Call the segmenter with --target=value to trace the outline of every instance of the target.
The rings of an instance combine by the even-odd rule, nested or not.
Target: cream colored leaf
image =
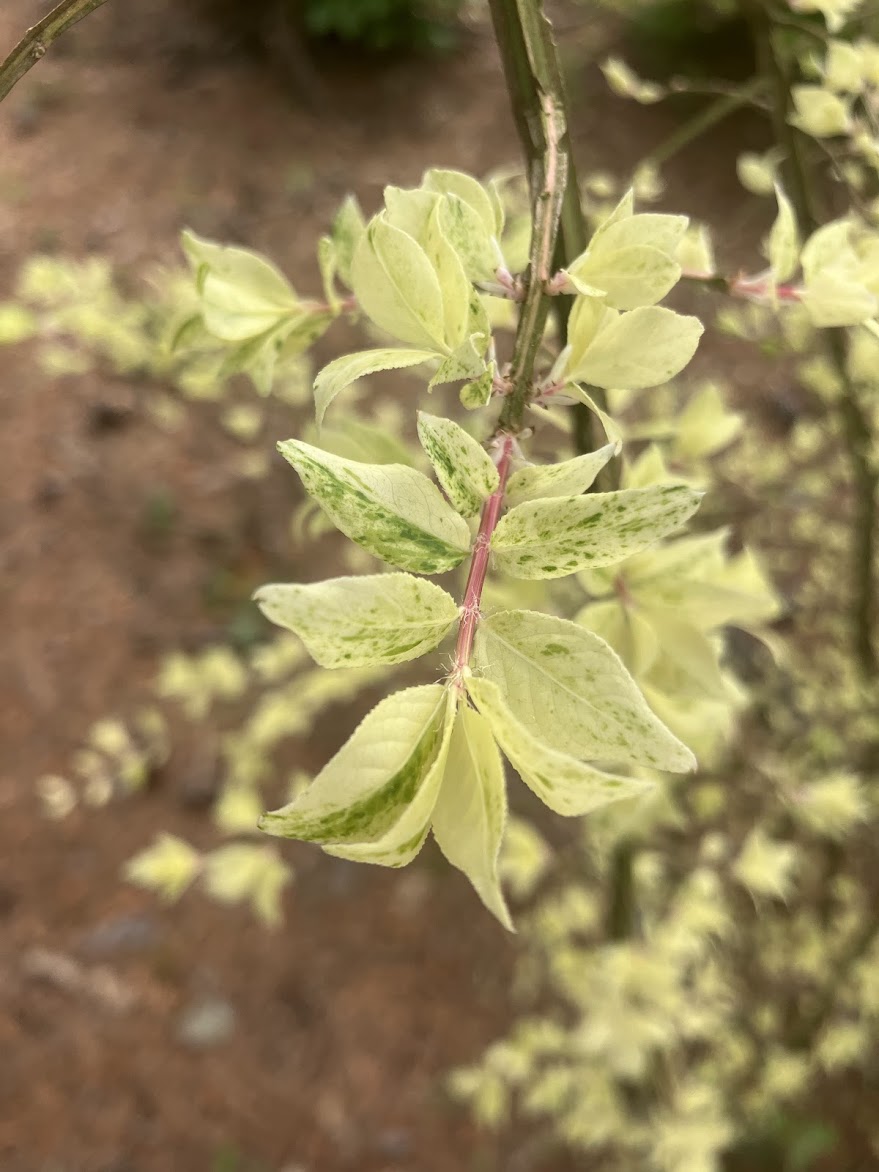
[[[719,388],[713,383],[707,383],[692,395],[676,418],[672,446],[674,460],[688,462],[702,459],[725,448],[738,436],[743,426],[743,419],[741,415],[726,408]]]
[[[646,675],[657,659],[659,652],[659,639],[652,625],[634,608],[624,606],[616,600],[607,600],[589,604],[576,615],[575,621],[608,643],[620,657],[627,669],[636,680]]]
[[[428,574],[441,573],[460,563],[469,551],[471,539],[467,522],[455,512],[428,478],[416,470],[397,464],[365,464],[335,456],[300,441],[290,440],[278,444],[280,452],[297,470],[308,493],[315,498],[336,526],[352,540],[387,563],[411,572]]]
[[[657,604],[650,605],[649,594],[645,591],[646,599],[641,603],[644,613],[660,636],[666,653],[681,684],[676,694],[723,701],[728,698],[715,647],[704,631],[688,620],[688,615]]]
[[[568,368],[567,377],[572,381],[583,381],[605,388],[623,388],[635,390],[657,385],[673,377],[687,365],[694,354],[703,331],[703,325],[697,318],[678,314],[665,308],[652,306],[635,309],[621,315],[600,329],[575,368]]]
[[[515,505],[536,499],[573,496],[585,492],[593,483],[596,477],[614,455],[619,454],[620,444],[610,443],[595,451],[556,464],[542,465],[529,465],[516,471],[509,479],[505,495],[505,503]]]
[[[467,681],[468,692],[506,755],[525,783],[545,805],[562,816],[581,816],[620,799],[631,798],[652,788],[651,784],[642,780],[604,772],[549,746],[524,723],[505,702],[502,690],[488,679],[474,677]]]
[[[332,361],[319,372],[314,383],[315,406],[318,428],[322,425],[326,411],[336,396],[358,379],[380,371],[407,368],[435,359],[437,355],[434,350],[382,348],[349,354]]]
[[[801,299],[814,325],[827,328],[861,324],[879,315],[879,299],[863,284],[838,277],[832,273],[828,272],[808,282],[805,290],[801,295]]]
[[[845,134],[849,131],[851,123],[848,102],[829,90],[817,85],[804,84],[791,86],[791,92],[796,112],[788,121],[805,133],[816,138],[832,137]]]
[[[440,793],[433,815],[433,833],[441,850],[450,863],[466,875],[484,904],[509,931],[514,929],[499,883],[498,862],[505,826],[507,808],[504,766],[489,725],[484,717],[464,703],[459,706]]]
[[[641,79],[624,61],[615,57],[608,57],[600,67],[611,90],[619,96],[633,99],[642,104],[650,104],[660,101],[666,93],[665,88],[653,82]]]
[[[379,215],[371,221],[359,242],[353,256],[351,272],[352,288],[360,306],[376,325],[398,339],[415,347],[445,353],[443,300],[439,279],[424,250],[414,238]]]
[[[563,393],[571,396],[586,406],[594,413],[601,423],[608,441],[617,448],[621,447],[623,438],[621,430],[608,413],[601,408],[590,394],[581,386],[575,383],[570,383],[565,385]]]
[[[617,309],[626,310],[652,305],[661,300],[680,279],[681,269],[677,261],[655,247],[649,245],[626,246],[615,251],[601,251],[593,255],[588,254],[579,264],[572,265],[569,271],[571,278],[578,283],[579,291],[584,292],[583,283],[605,292],[607,304]]]
[[[696,767],[691,752],[656,718],[615,652],[601,639],[577,624],[547,615],[526,611],[503,611],[484,619],[478,629],[475,650],[475,665],[487,679],[501,687],[507,706],[529,731],[553,749],[579,759],[647,765],[660,769],[682,772]]]
[[[796,219],[791,203],[779,185],[775,185],[775,192],[778,205],[778,212],[767,241],[766,254],[769,261],[773,279],[778,282],[786,281],[797,270],[799,255],[799,237]]]
[[[173,903],[179,898],[199,873],[201,862],[198,852],[179,837],[164,833],[157,836],[153,844],[130,859],[124,869],[125,878],[131,883],[154,892],[166,902]]]
[[[428,190],[442,194],[456,196],[466,203],[478,216],[481,222],[483,231],[494,236],[498,229],[495,206],[489,193],[476,178],[460,171],[432,168],[423,175],[422,184]]]
[[[343,202],[333,222],[331,236],[334,247],[336,265],[339,275],[346,286],[351,287],[351,270],[354,253],[358,244],[366,229],[366,222],[356,197],[349,195]]]
[[[469,320],[471,285],[457,249],[449,239],[441,213],[447,202],[441,198],[436,204],[427,225],[423,241],[423,248],[439,280],[443,303],[444,341],[447,350],[456,351],[467,340]]]
[[[461,261],[468,278],[472,281],[492,279],[503,260],[500,249],[491,229],[486,228],[480,215],[468,202],[454,194],[447,194],[441,202],[438,211],[443,228]]]
[[[185,231],[182,236],[183,248],[196,275],[204,322],[209,332],[226,341],[241,341],[261,335],[295,313],[300,305],[295,291],[276,267],[256,253],[236,247],[222,246],[199,237],[190,231]]]
[[[435,648],[458,618],[458,609],[451,596],[435,584],[401,572],[341,578],[307,585],[291,584],[273,584],[262,586],[253,597],[267,618],[299,635],[317,663],[326,668],[358,667],[401,663],[416,658]]]

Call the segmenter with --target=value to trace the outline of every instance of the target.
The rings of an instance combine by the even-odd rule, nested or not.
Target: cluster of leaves
[[[748,1166],[808,1167],[837,1142],[837,1132],[819,1121],[853,1073],[872,1078],[879,1026],[875,976],[879,931],[870,854],[879,821],[874,788],[879,740],[876,682],[851,651],[857,584],[845,571],[877,470],[876,207],[868,201],[800,241],[792,208],[778,185],[780,150],[739,161],[744,186],[777,197],[780,212],[764,248],[770,267],[753,277],[719,278],[706,236],[684,266],[688,275],[747,303],[731,303],[717,315],[720,329],[756,343],[770,356],[787,355],[805,393],[791,431],[777,444],[746,427],[742,444],[721,451],[742,423],[723,411],[714,385],[694,394],[709,441],[702,456],[721,454],[695,473],[723,485],[729,512],[739,512],[782,587],[795,638],[774,669],[742,641],[755,704],[737,746],[722,751],[732,727],[720,714],[738,707],[716,658],[717,623],[752,628],[780,612],[748,550],[726,560],[720,533],[678,539],[631,559],[629,572],[578,574],[594,599],[579,616],[616,647],[656,712],[697,751],[705,772],[697,783],[668,784],[648,797],[607,807],[587,821],[583,837],[555,855],[533,834],[517,838],[507,865],[519,891],[537,891],[525,920],[521,988],[532,1009],[473,1066],[456,1073],[451,1085],[487,1127],[502,1127],[513,1112],[543,1121],[564,1144],[588,1151],[595,1168],[718,1169],[736,1149]],[[792,124],[815,140],[844,135],[851,140],[831,162],[855,190],[869,191],[876,139],[873,41],[839,42],[817,30],[810,37],[812,85],[794,86]],[[688,470],[673,447],[674,389],[668,386],[650,396],[610,395],[614,418],[626,439],[664,437],[666,456],[678,472]],[[641,101],[659,100],[665,92],[613,61],[606,69],[611,86]],[[691,719],[689,737],[649,682],[656,670]],[[852,327],[839,365],[815,327]],[[811,5],[836,33],[859,5]],[[838,108],[844,113],[831,130],[811,120],[819,105]],[[687,570],[668,586],[662,572],[677,559]],[[853,410],[859,410],[855,460],[851,460]],[[879,1137],[865,1120],[866,1139],[879,1150]]]
[[[547,580],[619,561],[660,539],[694,512],[700,495],[683,484],[663,483],[583,495],[616,447],[550,466],[528,465],[511,433],[498,432],[489,455],[457,422],[421,413],[418,434],[445,497],[426,475],[405,464],[364,465],[294,439],[279,445],[308,491],[343,534],[399,573],[265,587],[256,595],[267,616],[298,632],[316,661],[330,668],[393,665],[430,651],[457,625],[460,641],[448,682],[407,689],[383,700],[300,798],[261,820],[266,831],[318,842],[332,854],[399,867],[415,857],[431,828],[446,856],[467,873],[483,900],[506,923],[510,922],[496,878],[506,800],[500,749],[546,805],[563,814],[579,814],[644,787],[640,778],[606,770],[610,764],[675,769],[692,767],[692,756],[654,717],[617,656],[586,627],[552,616],[513,608],[478,621],[480,596],[468,591],[460,608],[448,593],[411,575],[446,573],[471,557],[471,573],[490,540],[494,567],[516,579]],[[341,280],[373,324],[410,349],[383,348],[337,359],[314,382],[318,419],[353,379],[382,369],[431,364],[431,385],[466,380],[461,401],[474,411],[503,390],[482,286],[508,271],[501,247],[504,214],[496,192],[459,173],[431,171],[417,190],[386,189],[384,209],[365,225],[349,202],[321,251],[329,304]],[[590,245],[558,283],[578,289],[566,348],[533,391],[541,411],[580,393],[579,383],[636,388],[659,384],[689,361],[701,331],[700,323],[656,306],[681,273],[672,255],[687,226],[683,217],[635,215],[630,195],[624,197]],[[482,512],[479,530],[466,520]]]
[[[156,271],[133,292],[126,293],[123,280],[105,257],[91,257],[83,261],[38,254],[24,263],[9,301],[0,304],[0,346],[36,340],[36,362],[51,377],[83,375],[101,366],[126,379],[136,390],[148,417],[168,432],[181,427],[189,403],[214,404],[220,426],[243,446],[238,462],[242,476],[260,477],[267,469],[264,446],[265,410],[237,375],[237,356],[228,346],[226,331],[211,333],[201,323],[198,298],[186,269]],[[270,387],[263,380],[259,389],[292,406],[302,403],[310,391],[310,369],[306,360],[291,347],[275,362]],[[259,369],[252,372],[259,383]]]
[[[211,646],[196,654],[173,653],[166,657],[154,683],[152,703],[126,721],[116,717],[97,722],[72,758],[68,776],[46,775],[36,785],[48,817],[67,818],[79,806],[98,807],[143,790],[157,777],[172,751],[171,728],[182,716],[187,727],[175,729],[174,746],[201,745],[200,765],[212,790],[211,817],[217,832],[227,842],[203,851],[177,836],[165,833],[131,859],[124,870],[127,880],[157,893],[165,902],[174,902],[196,882],[209,897],[224,903],[246,903],[267,926],[277,926],[282,918],[282,893],[293,877],[293,867],[257,834],[257,822],[264,805],[260,786],[282,774],[285,742],[303,738],[320,714],[334,704],[349,702],[360,689],[379,684],[385,673],[377,669],[341,674],[309,669],[302,645],[282,632],[243,658],[224,645]],[[294,768],[285,785],[291,797],[308,786],[309,776]]]
[[[586,823],[583,837],[555,854],[537,836],[517,837],[505,866],[519,893],[537,890],[537,897],[520,927],[526,944],[519,983],[524,998],[541,1009],[529,1013],[474,1066],[455,1073],[451,1085],[487,1127],[503,1126],[514,1105],[525,1118],[546,1120],[564,1143],[591,1151],[597,1167],[717,1168],[725,1151],[750,1143],[755,1161],[761,1148],[803,1153],[804,1167],[836,1140],[832,1129],[806,1120],[822,1113],[819,1098],[856,1071],[871,1074],[879,1026],[876,973],[879,933],[871,855],[879,814],[870,782],[875,778],[879,729],[876,682],[864,680],[846,646],[850,598],[838,572],[854,498],[835,429],[804,420],[784,441],[768,447],[764,436],[748,430],[742,443],[722,455],[718,470],[770,504],[748,524],[775,574],[786,586],[803,636],[786,649],[783,669],[761,670],[741,745],[698,779],[602,810]],[[619,849],[633,853],[639,933],[620,940],[609,928],[608,899]],[[681,614],[698,619],[700,603],[719,602],[722,614],[735,595],[709,584]],[[673,540],[666,550],[703,543],[706,554],[716,537]],[[746,619],[756,597],[753,581],[734,620]]]

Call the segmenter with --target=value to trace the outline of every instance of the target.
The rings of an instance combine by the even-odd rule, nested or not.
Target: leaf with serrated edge
[[[298,472],[308,493],[315,498],[336,526],[353,541],[384,561],[400,569],[427,574],[442,573],[459,564],[469,551],[471,539],[466,521],[452,509],[429,479],[414,469],[397,464],[376,465],[362,463],[335,456],[300,441],[288,440],[278,444],[279,451]]]
[[[468,692],[506,755],[525,783],[545,805],[562,816],[582,816],[617,800],[631,798],[652,788],[650,782],[605,772],[549,747],[530,732],[505,703],[501,689],[487,679],[473,677],[467,681]]]
[[[442,783],[457,709],[457,697],[450,689],[446,689],[441,741],[433,761],[417,791],[396,822],[377,840],[364,843],[333,844],[324,847],[326,853],[352,861],[398,868],[406,865],[416,857],[426,839]]]
[[[317,425],[321,426],[327,409],[337,395],[358,379],[383,370],[408,368],[437,358],[436,352],[431,350],[382,348],[346,355],[331,362],[321,370],[315,379],[314,390]]]
[[[433,833],[442,852],[449,862],[467,876],[483,903],[509,931],[514,929],[501,889],[498,876],[498,860],[505,827],[507,808],[504,765],[488,723],[477,711],[462,703],[457,714],[443,780],[433,817]]]
[[[509,479],[505,495],[505,503],[515,505],[531,500],[556,497],[567,497],[585,492],[593,483],[597,475],[619,450],[619,444],[608,444],[594,452],[584,454],[573,459],[550,465],[530,465],[518,470]]]
[[[474,663],[484,676],[503,690],[505,701],[517,719],[549,747],[582,760],[648,765],[658,769],[682,772],[696,767],[693,755],[652,713],[638,688],[615,652],[600,637],[570,621],[531,611],[502,611],[482,621],[477,631]]]
[[[622,314],[601,329],[578,361],[576,369],[568,370],[567,377],[572,381],[583,381],[606,389],[621,388],[636,390],[658,385],[676,375],[687,365],[694,354],[703,331],[703,325],[697,318],[678,314],[659,306],[647,306]]]
[[[417,427],[419,439],[433,466],[439,481],[456,510],[464,516],[473,516],[479,512],[485,499],[498,489],[499,479],[497,468],[485,450],[462,428],[454,421],[419,412]]]
[[[414,659],[435,648],[458,618],[458,608],[451,596],[435,584],[402,572],[341,578],[310,584],[270,584],[262,586],[253,597],[268,620],[297,633],[317,663],[326,668],[355,667],[397,664]]]
[[[258,827],[270,834],[328,845],[377,843],[395,826],[418,794],[436,760],[441,747],[449,693],[441,684],[412,687],[385,698],[368,714],[348,740],[301,795],[283,808],[263,814]]]
[[[612,564],[642,550],[679,527],[697,510],[702,494],[684,485],[660,484],[649,488],[531,501],[516,506],[501,519],[492,538],[491,547],[495,566],[515,577],[534,579],[562,577],[585,568]]]
[[[442,294],[438,278],[425,252],[413,238],[377,216],[370,223],[355,249],[351,272],[352,287],[361,308],[375,324],[400,340],[418,348],[432,349],[438,353],[448,353],[444,340],[444,320]]]

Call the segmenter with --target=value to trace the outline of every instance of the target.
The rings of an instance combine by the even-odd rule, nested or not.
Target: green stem
[[[107,0],[63,0],[60,4],[38,23],[28,30],[12,51],[0,65],[0,101],[6,96],[14,86],[45,54],[53,42],[68,29],[102,5]]]
[[[532,244],[526,292],[519,320],[508,382],[510,386],[499,419],[499,431],[515,434],[523,428],[525,409],[534,387],[534,369],[551,303],[545,288],[552,274],[560,237],[578,231],[573,200],[579,201],[570,163],[570,145],[564,92],[550,26],[539,0],[490,0],[490,8],[514,117],[525,154],[532,205]]]
[[[580,201],[579,186],[571,148],[565,91],[551,30],[539,0],[489,0],[495,35],[500,51],[511,108],[525,158],[533,205],[537,207],[544,181],[547,146],[544,98],[550,97],[557,116],[558,152],[565,161],[565,178],[551,268],[555,270],[565,267],[588,246],[588,233]],[[600,445],[599,423],[584,405],[574,407],[576,433],[586,450],[592,450]],[[501,418],[501,426],[521,426],[528,387],[515,387]],[[530,329],[543,331],[548,313],[546,297],[529,306],[527,297],[521,319]],[[554,298],[552,306],[561,340],[564,345],[572,298],[559,296]],[[524,346],[519,355],[520,360],[528,358]],[[532,256],[532,279],[536,269]]]
[[[691,119],[679,127],[642,160],[642,165],[660,166],[667,162],[680,151],[684,149],[732,113],[751,103],[763,87],[763,80],[758,77],[738,92],[721,95],[702,109]]]
[[[847,453],[856,492],[856,512],[853,528],[850,571],[854,595],[851,636],[854,653],[862,675],[871,678],[878,668],[875,641],[876,609],[873,568],[876,549],[877,508],[879,494],[879,478],[872,468],[870,456],[873,445],[872,428],[848,369],[848,336],[844,328],[824,330],[824,344],[841,386],[840,413],[845,435]],[[789,123],[791,79],[785,65],[776,50],[772,18],[760,0],[742,0],[754,33],[760,67],[770,84],[773,127],[778,144],[784,148],[783,176],[802,236],[811,235],[821,223],[802,148],[802,137]]]

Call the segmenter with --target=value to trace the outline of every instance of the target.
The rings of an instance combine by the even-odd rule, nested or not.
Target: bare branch
[[[4,98],[21,78],[44,56],[53,42],[68,29],[102,5],[107,0],[63,0],[48,15],[27,31],[12,51],[0,65],[0,101]]]

